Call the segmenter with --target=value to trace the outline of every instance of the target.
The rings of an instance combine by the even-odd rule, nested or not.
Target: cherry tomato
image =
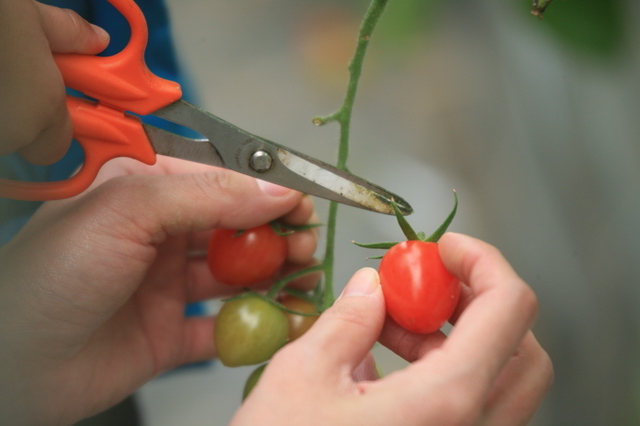
[[[447,271],[439,255],[437,243],[410,240],[400,243],[392,247],[384,256],[379,267],[380,279],[388,313],[400,326],[415,333],[426,334],[440,329],[452,314],[458,302],[460,294],[460,288],[458,280]]]
[[[209,243],[208,254],[208,261],[209,267],[215,279],[224,284],[241,287],[254,285],[274,276],[284,263],[287,255],[287,243],[286,238],[277,234],[268,223],[257,227],[246,230],[238,235],[238,230],[216,229],[213,233]]]
[[[298,315],[284,311],[283,312],[287,319],[289,327],[289,341],[292,341],[303,335],[315,322],[319,316],[308,316]],[[313,314],[317,312],[316,308],[313,303],[291,295],[286,295],[281,298],[280,302],[284,307],[297,312]]]
[[[231,367],[245,365],[253,365],[269,360],[278,349],[288,340],[288,326],[287,321],[281,309],[258,297],[249,296],[227,301],[221,308],[217,317],[214,329],[214,340],[219,358],[224,365]]]

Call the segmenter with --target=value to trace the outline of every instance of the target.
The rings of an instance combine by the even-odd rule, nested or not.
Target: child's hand
[[[72,126],[65,102],[65,89],[62,77],[53,59],[52,53],[66,53],[97,54],[107,46],[109,37],[107,33],[87,22],[74,12],[38,3],[32,0],[0,0],[0,127],[3,133],[0,139],[0,156],[17,151],[26,159],[35,164],[50,164],[60,159],[68,149],[72,136]]]
[[[542,401],[553,380],[553,369],[549,358],[529,330],[537,314],[537,300],[530,288],[519,278],[496,249],[483,242],[458,234],[445,234],[440,241],[441,256],[448,269],[462,281],[464,290],[455,318],[455,327],[447,339],[441,332],[424,335],[411,334],[385,318],[384,300],[376,272],[369,268],[356,273],[335,305],[324,313],[307,333],[277,353],[232,422],[236,425],[270,424],[385,425],[523,425],[529,421]],[[377,381],[368,352],[377,339],[412,364]]]

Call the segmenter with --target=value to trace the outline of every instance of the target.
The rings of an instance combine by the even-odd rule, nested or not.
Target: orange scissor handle
[[[178,83],[158,77],[149,70],[144,60],[144,54],[148,38],[148,31],[145,16],[133,0],[108,0],[127,20],[131,28],[131,37],[126,47],[117,54],[107,57],[73,54],[54,54],[55,60],[63,76],[65,85],[97,100],[97,103],[67,96],[67,105],[72,118],[74,138],[81,144],[85,155],[84,163],[79,172],[67,180],[52,182],[22,182],[4,179],[0,179],[0,197],[22,200],[34,200],[41,201],[66,198],[76,195],[89,187],[103,164],[116,157],[128,157],[150,164],[155,164],[155,153],[141,124],[140,120],[123,112],[128,111],[142,115],[146,115],[180,99],[183,94]]]
[[[94,180],[101,167],[109,160],[119,157],[129,157],[147,164],[154,164],[156,160],[155,152],[149,141],[139,118],[104,106],[98,103],[74,97],[67,96],[67,106],[71,113],[74,129],[74,135],[84,150],[85,156],[84,162],[80,170],[72,177],[63,181],[47,182],[22,182],[4,179],[0,179],[0,196],[8,198],[22,200],[43,201],[68,198],[78,194],[87,189]]]
[[[106,57],[72,54],[55,54],[55,60],[62,74],[66,86],[79,91],[108,106],[142,115],[147,115],[181,98],[182,92],[178,83],[158,77],[149,70],[144,60],[144,55],[148,38],[148,31],[145,16],[133,0],[107,0],[128,20],[131,30],[131,37],[126,47],[115,55]]]

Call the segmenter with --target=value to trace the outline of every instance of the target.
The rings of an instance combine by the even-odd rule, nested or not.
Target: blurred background
[[[640,324],[640,143],[640,29],[640,3],[635,0],[556,0],[541,21],[529,14],[531,0],[391,0],[371,43],[354,111],[349,169],[405,197],[417,211],[410,219],[415,228],[431,233],[451,211],[453,187],[460,196],[459,213],[451,228],[483,239],[499,247],[540,298],[541,312],[534,331],[554,361],[556,381],[533,425],[637,425],[640,365],[638,329]],[[354,48],[359,23],[369,3],[365,0],[247,0],[237,1],[167,0],[178,53],[191,78],[199,105],[250,131],[332,163],[336,162],[338,125],[312,126],[312,117],[330,113],[341,105],[348,76],[346,68]],[[215,363],[170,372],[146,385],[136,396],[145,425],[225,425],[239,405],[242,388],[251,368],[230,369]],[[337,281],[343,284],[358,267],[377,264],[364,258],[371,254],[350,244],[351,240],[367,242],[402,238],[394,219],[342,206],[339,213]],[[403,362],[383,348],[374,349],[384,372],[403,367]],[[316,202],[321,217],[326,217],[326,202]]]

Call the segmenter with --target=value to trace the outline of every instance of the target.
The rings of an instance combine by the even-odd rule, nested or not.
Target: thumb
[[[318,367],[317,371],[322,372],[334,371],[339,372],[344,372],[343,366],[347,367],[346,371],[350,373],[363,361],[380,334],[384,322],[385,314],[384,300],[380,285],[377,271],[371,268],[364,268],[355,273],[334,305],[323,313],[311,329],[297,341],[292,344],[307,347],[306,353],[312,353],[315,359],[309,364]]]
[[[65,9],[47,5],[36,2],[41,16],[43,30],[48,40],[52,52],[57,53],[65,53],[96,54],[105,49],[109,42],[109,34],[101,28],[91,24],[75,12],[69,9]]]

